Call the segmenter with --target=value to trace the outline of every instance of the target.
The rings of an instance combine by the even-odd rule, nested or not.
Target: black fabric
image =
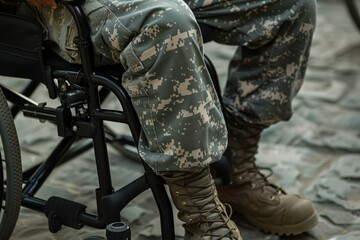
[[[0,13],[0,30],[1,34],[0,43],[0,74],[3,75],[16,77],[27,78],[38,81],[43,82],[45,81],[44,70],[42,59],[42,40],[43,32],[41,26],[33,20],[10,14],[4,13]]]
[[[203,42],[205,43],[209,42],[213,40],[213,36],[215,28],[211,26],[204,23],[198,22],[200,23],[198,23],[202,33],[203,38]]]
[[[6,12],[8,13],[15,14],[17,10],[19,3],[19,1],[15,0],[0,0],[0,12]]]

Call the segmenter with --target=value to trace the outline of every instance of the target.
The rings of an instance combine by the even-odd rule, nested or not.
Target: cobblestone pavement
[[[304,85],[294,103],[295,114],[290,121],[278,124],[266,130],[262,137],[258,159],[260,165],[270,167],[274,172],[272,178],[290,192],[303,194],[315,203],[319,216],[319,225],[311,231],[297,236],[281,237],[264,233],[253,228],[237,215],[232,216],[240,227],[244,239],[289,240],[351,240],[360,239],[360,86],[360,33],[352,22],[341,0],[318,0],[318,24],[314,40],[309,67]],[[79,159],[71,162],[56,170],[37,196],[46,198],[52,195],[57,195],[87,204],[89,211],[95,211],[94,193],[97,183],[92,152],[88,152]],[[82,239],[92,236],[105,236],[103,231],[86,227],[80,230],[75,230],[64,227],[60,232],[54,234],[48,233],[46,217],[27,209],[22,209],[12,240],[25,239]],[[148,190],[132,202],[123,210],[123,220],[132,226],[132,239],[161,239],[158,214],[151,194]],[[19,118],[15,121],[19,129],[25,168],[39,162],[57,141],[53,126],[42,125],[32,120]],[[141,174],[141,164],[119,155],[114,148],[110,148],[113,179],[117,188]],[[221,79],[226,77],[226,63],[232,54],[233,47],[220,47],[216,44],[211,43],[206,46],[206,51],[217,67]],[[176,232],[180,240],[183,233],[180,222],[176,221]],[[37,95],[39,99],[46,95],[44,90],[39,89]],[[108,101],[109,107],[118,107],[115,103]],[[116,125],[113,129],[123,129]],[[11,83],[16,86],[17,81]]]

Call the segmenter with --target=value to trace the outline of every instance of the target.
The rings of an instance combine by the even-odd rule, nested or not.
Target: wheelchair
[[[141,129],[138,119],[129,97],[121,84],[121,77],[124,71],[121,65],[95,67],[89,30],[86,17],[82,10],[80,2],[75,0],[59,0],[58,3],[64,3],[73,16],[78,29],[78,46],[82,65],[68,63],[42,45],[42,28],[33,20],[6,13],[0,13],[0,30],[9,29],[17,29],[9,34],[5,34],[0,41],[0,75],[31,79],[21,91],[13,91],[0,82],[0,155],[2,162],[0,166],[0,240],[9,239],[16,224],[21,206],[45,214],[48,219],[49,231],[54,233],[60,230],[62,225],[77,229],[87,226],[106,230],[107,239],[131,239],[130,227],[121,221],[121,211],[130,202],[146,190],[150,189],[157,205],[160,217],[162,239],[175,239],[172,206],[166,191],[162,178],[155,174],[149,166],[141,160],[144,170],[143,175],[119,189],[114,190],[111,178],[107,143],[114,142],[121,145],[137,146]],[[76,157],[93,147],[99,183],[99,187],[95,191],[96,195],[97,215],[86,212],[86,206],[71,200],[53,196],[46,200],[35,196],[53,170],[61,164]],[[58,136],[62,138],[45,161],[23,172],[18,138],[13,119],[21,111],[24,116],[50,122],[56,125]],[[47,88],[49,99],[59,99],[59,106],[55,108],[48,107],[43,103],[37,103],[30,98],[30,97],[41,83]],[[132,136],[118,136],[105,126],[107,121],[127,124]],[[121,110],[112,110],[103,108],[102,103],[109,94],[113,94],[121,106]],[[213,80],[216,91],[220,95],[220,89],[216,71],[210,60],[205,55],[205,62]],[[220,181],[224,184],[229,183],[228,164],[216,163],[217,175],[224,174]],[[209,36],[212,29],[201,25],[205,43],[210,40]],[[89,141],[77,148],[71,146],[84,139]]]

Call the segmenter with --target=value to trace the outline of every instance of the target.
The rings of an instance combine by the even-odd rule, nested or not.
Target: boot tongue
[[[271,169],[263,168],[271,172],[267,176],[261,173],[260,171],[262,168],[256,166],[255,163],[244,163],[241,168],[236,168],[233,175],[233,179],[232,180],[234,185],[245,185],[247,184],[252,187],[250,188],[257,189],[261,188],[263,192],[267,192],[270,194],[277,194],[286,193],[281,188],[269,182],[268,182],[267,178],[272,175],[272,173]]]

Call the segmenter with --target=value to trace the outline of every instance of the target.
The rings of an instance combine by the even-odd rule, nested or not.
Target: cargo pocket
[[[125,69],[125,73],[123,75],[122,83],[125,88],[130,96],[131,97],[143,97],[148,95],[146,89],[148,85],[148,80],[146,76],[146,69],[141,61],[135,53],[131,43],[121,52],[120,60]]]

